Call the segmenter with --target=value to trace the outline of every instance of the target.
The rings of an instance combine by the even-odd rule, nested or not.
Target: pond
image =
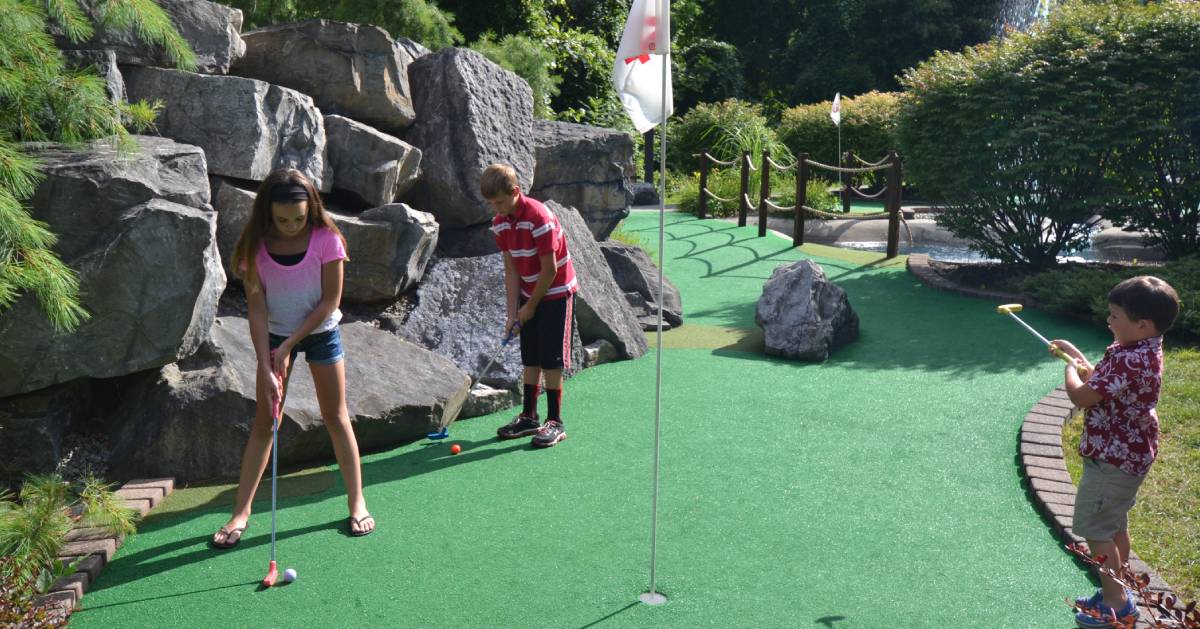
[[[917,244],[911,247],[902,240],[899,247],[899,254],[906,255],[912,253],[919,253],[928,254],[932,260],[948,262],[987,262],[995,260],[961,245],[939,244]],[[856,242],[838,242],[835,246],[856,250],[884,252],[887,248],[887,241],[858,241]],[[1090,248],[1059,257],[1059,261],[1097,261],[1106,259],[1100,253]]]

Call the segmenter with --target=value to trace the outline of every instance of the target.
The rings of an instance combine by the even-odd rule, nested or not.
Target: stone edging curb
[[[1018,455],[1020,460],[1021,475],[1026,481],[1034,506],[1046,519],[1055,535],[1065,543],[1081,543],[1085,541],[1072,531],[1076,489],[1066,469],[1062,444],[1062,432],[1074,408],[1063,387],[1057,387],[1034,405],[1026,416],[1020,430]],[[1036,303],[1021,294],[975,289],[958,285],[941,276],[930,267],[928,254],[909,254],[907,269],[925,285],[949,293],[1007,303],[1020,303],[1027,307],[1037,307]],[[1150,578],[1149,590],[1175,594],[1162,577],[1132,551],[1129,564],[1134,573],[1146,573]],[[1139,622],[1137,627],[1150,627],[1146,622]],[[1143,606],[1143,619],[1150,617]],[[1098,574],[1094,569],[1088,568],[1094,575]]]
[[[83,557],[75,573],[61,579],[50,588],[50,592],[39,598],[40,603],[59,609],[68,614],[80,603],[84,594],[124,541],[122,536],[113,537],[100,528],[78,527],[71,530],[66,537],[66,543],[60,553],[59,559],[70,562]],[[130,480],[115,492],[125,506],[135,510],[143,517],[174,490],[174,478]]]

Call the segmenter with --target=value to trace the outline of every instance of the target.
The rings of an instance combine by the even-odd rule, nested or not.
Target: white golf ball
[[[287,568],[283,574],[283,581],[287,583],[293,582],[297,578],[297,574],[294,568]]]

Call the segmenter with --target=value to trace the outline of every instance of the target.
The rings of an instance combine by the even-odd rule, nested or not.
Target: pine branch
[[[69,39],[74,43],[85,41],[93,36],[94,30],[88,18],[83,11],[76,0],[44,0],[48,17],[60,25]]]
[[[144,43],[160,45],[179,69],[193,72],[197,66],[196,56],[186,41],[178,32],[163,9],[152,0],[104,0],[97,6],[102,27],[120,30],[133,30]]]

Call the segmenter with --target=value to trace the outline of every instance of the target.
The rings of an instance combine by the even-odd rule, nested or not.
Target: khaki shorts
[[[1145,477],[1131,475],[1108,463],[1090,458],[1084,458],[1082,475],[1077,492],[1073,517],[1073,532],[1087,540],[1106,541],[1113,539],[1116,534],[1128,530],[1128,513],[1135,504],[1138,490]]]

